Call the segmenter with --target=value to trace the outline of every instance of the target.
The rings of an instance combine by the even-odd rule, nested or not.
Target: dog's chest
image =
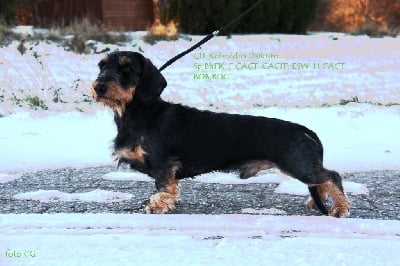
[[[122,118],[116,112],[114,118],[117,128],[118,133],[114,140],[114,158],[117,163],[129,163],[131,166],[138,165],[142,168],[146,163],[147,159],[149,158],[154,141],[152,141],[151,136],[155,137],[149,129],[149,119],[142,115],[135,115],[127,112]]]
[[[137,150],[141,149],[144,150],[145,142],[147,139],[144,133],[140,134],[139,132],[135,134],[136,133],[128,132],[118,132],[118,133],[114,141],[114,150],[116,151],[126,149],[133,150]]]
[[[124,134],[118,134],[114,142],[114,151],[113,153],[114,159],[119,166],[122,163],[128,163],[132,165],[135,164],[145,164],[145,161],[148,154],[145,147],[146,146],[145,141],[146,139],[144,135],[140,134],[132,134],[128,135]]]

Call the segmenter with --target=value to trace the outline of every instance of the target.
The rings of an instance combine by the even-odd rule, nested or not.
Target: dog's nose
[[[107,91],[107,86],[103,83],[97,83],[94,89],[96,92],[99,97],[100,95],[100,97],[105,95]]]

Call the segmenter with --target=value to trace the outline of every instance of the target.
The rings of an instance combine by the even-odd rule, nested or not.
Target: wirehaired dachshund
[[[337,172],[325,169],[323,165],[323,148],[321,142],[315,133],[304,126],[279,119],[204,111],[189,107],[164,101],[160,96],[167,83],[163,76],[150,60],[139,53],[126,51],[117,51],[109,54],[99,62],[99,73],[91,88],[92,95],[95,100],[113,109],[115,114],[114,118],[118,132],[114,142],[114,155],[118,166],[122,163],[128,163],[134,169],[155,178],[157,193],[151,196],[146,209],[146,213],[166,213],[174,210],[179,196],[179,180],[216,170],[239,170],[240,178],[250,178],[262,170],[274,167],[308,185],[311,196],[307,202],[307,207],[319,209],[322,213],[337,217],[345,217],[350,215],[350,204],[343,190],[342,179]],[[326,204],[328,194],[333,199],[333,205],[328,212]]]

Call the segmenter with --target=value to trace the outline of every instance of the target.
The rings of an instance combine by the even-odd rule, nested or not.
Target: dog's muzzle
[[[106,84],[98,82],[97,82],[94,87],[94,91],[95,91],[98,97],[104,97],[107,91],[107,87]]]

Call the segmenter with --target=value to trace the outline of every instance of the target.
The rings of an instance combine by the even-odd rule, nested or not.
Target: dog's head
[[[164,88],[167,86],[167,82],[162,75],[149,59],[145,58],[142,54],[134,52],[124,51],[120,52],[118,51],[109,54],[98,63],[100,72],[97,78],[93,83],[91,89],[92,96],[95,100],[108,106],[117,111],[121,116],[127,105],[134,99],[145,104],[149,104],[159,97]]]

